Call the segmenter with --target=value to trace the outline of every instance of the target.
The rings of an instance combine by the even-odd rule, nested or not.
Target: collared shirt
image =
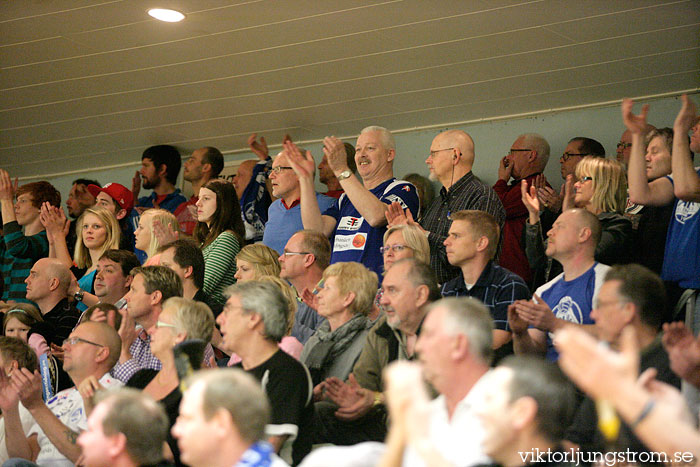
[[[163,367],[159,359],[154,356],[151,352],[150,346],[151,338],[147,334],[145,337],[137,336],[134,340],[130,347],[130,351],[132,358],[122,363],[118,362],[110,372],[112,376],[125,383],[140,369],[150,369],[159,370]]]
[[[451,186],[449,190],[442,187],[440,191],[440,196],[433,200],[420,223],[422,227],[430,232],[428,237],[431,253],[431,265],[437,276],[438,282],[442,284],[455,277],[459,274],[459,268],[454,267],[449,264],[443,243],[447,237],[451,223],[450,214],[463,210],[479,210],[487,212],[493,215],[502,231],[505,220],[505,211],[502,203],[493,189],[481,181],[470,171]]]
[[[530,292],[522,278],[508,270],[489,261],[476,282],[471,289],[467,288],[462,274],[444,284],[441,291],[443,297],[453,296],[457,297],[466,296],[477,298],[487,306],[493,318],[495,329],[510,331],[508,324],[507,313],[508,306],[517,300],[529,300]]]
[[[481,421],[475,412],[481,404],[488,386],[486,373],[478,380],[467,394],[456,406],[450,419],[447,409],[445,396],[441,395],[434,399],[430,404],[429,437],[432,443],[445,459],[453,465],[465,466],[484,463],[489,461],[481,446],[484,435],[484,429]],[[404,454],[403,467],[409,467],[426,466],[426,464],[409,444]]]

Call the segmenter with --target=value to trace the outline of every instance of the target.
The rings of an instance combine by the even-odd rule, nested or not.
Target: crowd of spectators
[[[429,178],[416,174],[395,178],[396,145],[391,131],[375,125],[362,129],[354,146],[331,136],[324,139],[321,163],[286,135],[278,156],[271,158],[265,138],[252,134],[247,143],[257,159],[242,161],[232,182],[221,177],[224,157],[216,147],[197,148],[184,163],[183,179],[192,184],[193,196],[188,200],[175,185],[183,162],[177,148],[163,144],[145,149],[130,189],[116,181],[74,180],[63,211],[60,194],[47,180],[20,185],[0,168],[2,331],[0,340],[0,461],[6,466],[110,466],[167,465],[215,466],[354,465],[570,465],[614,460],[639,465],[700,460],[700,433],[697,429],[700,366],[700,169],[693,166],[694,153],[700,152],[700,118],[687,96],[672,127],[656,129],[647,123],[648,105],[635,115],[631,99],[622,101],[623,134],[614,159],[593,137],[573,136],[559,160],[563,183],[559,191],[544,176],[551,146],[541,134],[520,134],[498,166],[497,182],[489,187],[472,172],[476,156],[472,136],[453,128],[435,135],[428,152]],[[315,191],[315,171],[328,192]]]

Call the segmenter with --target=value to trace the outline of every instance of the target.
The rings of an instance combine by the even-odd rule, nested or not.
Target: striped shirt
[[[204,282],[203,290],[215,302],[223,304],[226,300],[222,292],[229,286],[236,282],[234,276],[236,272],[236,267],[235,258],[240,250],[241,246],[235,235],[228,231],[224,231],[208,245],[202,249],[205,263]]]
[[[19,302],[31,302],[26,297],[26,285],[24,281],[28,276],[33,264],[38,260],[48,256],[49,250],[47,237],[45,230],[32,236],[25,236],[22,231],[22,227],[14,220],[3,225],[2,248],[2,261],[0,268],[4,284],[2,296],[2,301],[13,300]]]

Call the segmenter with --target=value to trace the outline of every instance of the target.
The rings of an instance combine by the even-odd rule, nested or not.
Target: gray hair
[[[448,297],[437,301],[431,305],[430,310],[440,306],[446,310],[444,328],[451,335],[462,334],[466,336],[469,342],[470,353],[478,357],[486,364],[490,364],[493,356],[493,331],[494,327],[492,317],[486,306],[480,300],[470,297]]]
[[[361,130],[360,135],[369,132],[379,132],[381,136],[380,137],[381,143],[385,150],[395,150],[396,146],[394,137],[390,131],[383,127],[374,125],[366,127]]]
[[[287,318],[288,312],[288,304],[281,290],[275,285],[269,282],[253,281],[242,282],[235,284],[227,288],[224,293],[227,298],[235,295],[239,297],[241,301],[243,309],[248,313],[255,313],[259,315],[263,321],[264,327],[265,338],[278,342],[285,336],[288,324]]]
[[[524,138],[524,144],[528,146],[531,149],[536,151],[538,156],[538,161],[542,170],[546,166],[550,153],[550,146],[546,139],[542,135],[535,133],[527,133],[520,136]]]

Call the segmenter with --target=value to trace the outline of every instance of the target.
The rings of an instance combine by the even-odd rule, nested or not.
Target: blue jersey
[[[662,270],[662,278],[666,281],[677,282],[683,288],[700,289],[700,203],[694,202],[688,202],[677,199],[675,203],[673,215],[668,230]],[[698,175],[700,175],[700,168],[696,168]],[[673,179],[669,175],[668,179],[673,183]]]
[[[603,282],[605,275],[610,267],[596,262],[590,269],[576,279],[569,281],[564,280],[564,273],[560,274],[556,278],[538,288],[535,293],[550,307],[557,318],[579,324],[594,324],[590,316],[594,301]],[[547,345],[546,358],[551,361],[556,361],[559,356],[552,343],[552,333],[547,333]]]
[[[331,259],[331,263],[355,261],[361,263],[381,277],[383,273],[383,257],[379,251],[383,243],[383,236],[386,230],[386,226],[374,228],[364,219],[349,199],[344,193],[333,206],[322,213],[332,217],[337,221]],[[415,187],[408,182],[391,178],[369,191],[381,201],[387,204],[398,201],[404,209],[409,208],[415,220],[419,211],[419,201]]]

